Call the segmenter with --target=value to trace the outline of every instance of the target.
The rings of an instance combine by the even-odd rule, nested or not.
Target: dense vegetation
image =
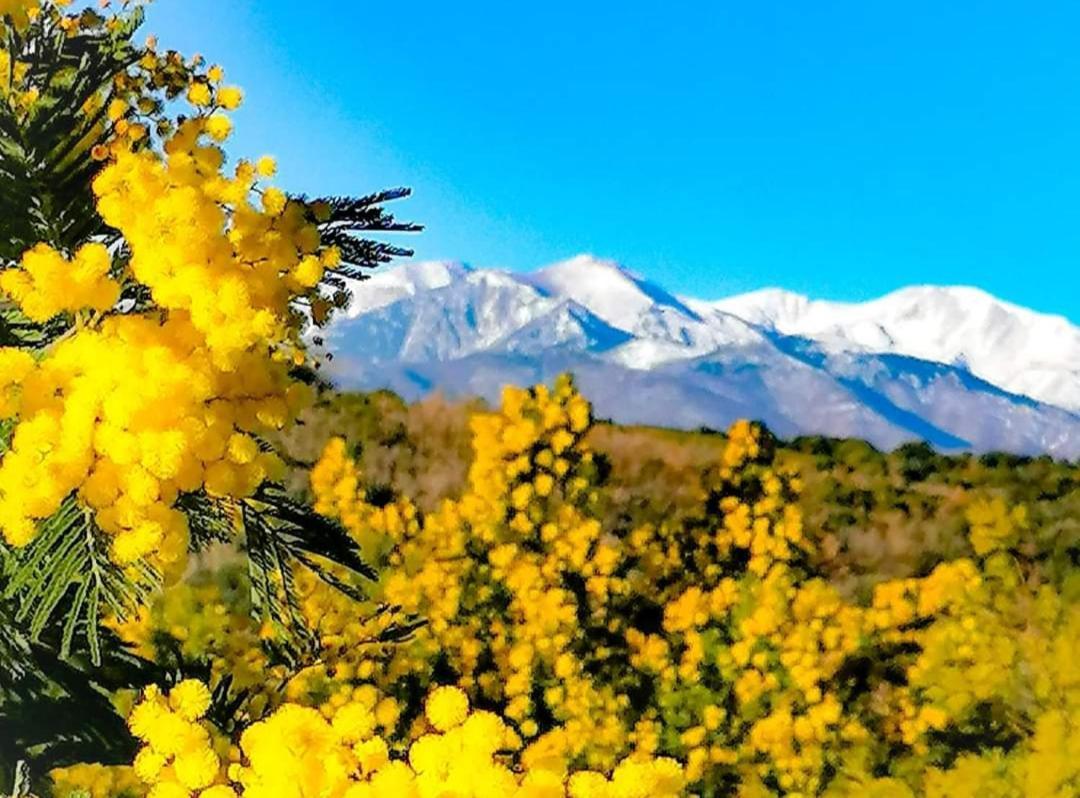
[[[809,437],[777,442],[777,461],[796,470],[803,484],[799,502],[808,526],[820,540],[814,561],[846,595],[862,595],[878,581],[926,573],[936,562],[972,554],[967,538],[967,510],[974,498],[999,498],[1009,506],[1023,505],[1042,543],[1068,552],[1080,543],[1080,467],[1074,463],[1002,453],[943,455],[918,442],[885,453],[860,440]],[[411,405],[390,393],[332,395],[302,415],[301,422],[283,437],[284,449],[297,462],[313,462],[330,436],[341,435],[355,452],[372,491],[409,497],[423,510],[432,510],[441,499],[462,493],[472,457],[469,416],[486,408],[481,402],[450,402],[438,395]],[[591,428],[588,440],[601,463],[605,481],[596,510],[606,528],[628,528],[695,511],[701,474],[716,467],[727,442],[723,434],[710,431],[688,432],[599,422]],[[297,469],[291,485],[299,491],[307,489],[307,474]]]
[[[222,553],[118,632],[145,657],[228,679],[245,718],[270,717],[264,729],[280,727],[274,707],[314,706],[329,719],[360,696],[371,728],[363,743],[390,757],[419,739],[458,751],[425,711],[425,698],[446,684],[462,688],[457,714],[510,728],[500,752],[485,747],[458,772],[451,752],[433,753],[442,765],[398,775],[427,795],[425,773],[467,795],[517,795],[496,776],[505,764],[538,786],[553,773],[579,772],[568,781],[572,795],[704,794],[961,795],[992,789],[1003,795],[1072,795],[1077,787],[1070,731],[1076,701],[1077,467],[1067,464],[1011,457],[942,457],[918,445],[883,454],[857,441],[802,440],[783,446],[752,425],[737,425],[728,436],[596,424],[568,381],[551,390],[511,391],[496,411],[434,399],[410,407],[388,394],[331,396],[307,412],[283,443],[295,468],[296,490],[310,492],[319,511],[343,521],[381,577],[354,598],[302,579],[302,614],[320,639],[316,658],[293,666],[274,660],[263,629],[248,616],[242,575]],[[622,788],[585,780],[634,762],[644,767]],[[305,764],[276,749],[259,779]],[[673,787],[636,792],[628,784],[654,778]],[[389,627],[411,631],[400,642],[384,643]],[[318,461],[310,473],[299,464],[311,455]],[[466,697],[482,714],[467,715]]]
[[[192,798],[651,798],[655,796],[1069,796],[1080,794],[1080,530],[1076,467],[1044,459],[943,457],[918,444],[885,455],[860,442],[805,439],[783,444],[749,421],[720,434],[625,428],[598,422],[568,376],[549,386],[507,390],[497,409],[434,399],[408,407],[389,394],[334,395],[307,343],[348,298],[346,279],[404,252],[361,235],[408,230],[380,208],[401,190],[356,199],[291,197],[270,184],[272,160],[228,162],[223,148],[242,92],[224,83],[223,69],[133,40],[142,15],[134,2],[111,14],[35,0],[0,0],[4,44],[0,51],[0,634],[0,780],[18,796]]]

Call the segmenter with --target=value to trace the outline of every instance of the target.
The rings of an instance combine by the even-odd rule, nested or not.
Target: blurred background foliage
[[[1007,454],[940,454],[924,443],[907,444],[891,452],[880,451],[864,441],[810,436],[779,442],[779,460],[795,465],[804,483],[801,502],[807,528],[820,538],[817,563],[850,598],[865,598],[874,584],[884,580],[924,575],[940,562],[971,555],[965,513],[973,500],[1000,498],[1009,506],[1026,505],[1038,548],[1067,552],[1077,550],[1080,537],[1080,464]],[[452,401],[438,394],[410,405],[391,392],[331,394],[281,440],[294,462],[292,489],[306,491],[305,465],[315,461],[329,437],[343,436],[356,454],[367,482],[387,498],[407,496],[428,512],[443,498],[461,494],[472,455],[468,416],[484,405],[478,401]],[[590,443],[606,469],[606,485],[599,498],[605,528],[624,530],[694,511],[702,472],[714,468],[725,445],[725,435],[711,430],[685,431],[600,423],[590,432]]]

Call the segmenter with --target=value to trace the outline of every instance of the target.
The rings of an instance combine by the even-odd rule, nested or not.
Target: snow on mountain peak
[[[1043,314],[999,299],[975,287],[919,285],[902,288],[876,299],[860,303],[813,300],[777,289],[753,292],[714,302],[712,307],[729,312],[762,327],[784,334],[812,338],[834,351],[851,350],[900,354],[948,364],[962,364],[977,376],[1010,391],[1073,410],[1080,410],[1080,329],[1061,316]]]
[[[885,447],[918,437],[940,446],[1078,455],[1080,440],[1080,329],[1064,318],[1036,313],[968,287],[912,286],[864,303],[821,301],[775,287],[714,302],[678,297],[613,261],[581,255],[530,273],[470,268],[456,262],[438,261],[400,266],[355,284],[351,311],[334,322],[325,337],[335,357],[335,374],[350,387],[394,387],[413,397],[435,388],[493,398],[504,383],[531,384],[565,370],[576,372],[597,401],[600,412],[619,420],[680,425],[721,426],[740,416],[758,417],[783,434],[817,433],[861,436]]]
[[[637,287],[635,280],[614,261],[598,259],[587,255],[581,255],[521,276],[522,280],[534,286],[546,294],[572,299],[612,326],[629,331],[633,329],[639,316],[652,305],[651,299]]]
[[[520,277],[524,281],[549,294],[572,299],[612,326],[630,332],[636,332],[641,323],[642,317],[658,306],[669,308],[696,321],[696,314],[676,297],[612,260],[600,259],[590,255],[579,255]]]
[[[459,261],[426,261],[422,262],[408,262],[390,269],[377,272],[365,280],[351,281],[353,299],[345,315],[349,319],[363,314],[394,303],[405,297],[413,296],[420,292],[433,290],[447,286],[473,272],[471,267]]]
[[[785,324],[803,315],[812,301],[806,296],[777,287],[769,287],[708,303],[710,307],[730,313],[752,323],[770,327],[778,327],[781,323]]]

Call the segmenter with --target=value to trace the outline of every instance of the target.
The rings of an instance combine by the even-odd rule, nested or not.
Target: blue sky
[[[417,193],[395,210],[428,228],[410,241],[420,258],[452,258],[483,266],[529,269],[582,252],[615,258],[674,290],[709,298],[773,284],[832,299],[861,299],[912,283],[972,284],[1033,308],[1080,317],[1080,7],[1072,2],[785,2],[504,2],[412,3],[312,0],[156,0],[148,27],[165,45],[205,54],[247,91],[233,151],[278,156],[284,189],[314,193],[358,193],[405,184]]]

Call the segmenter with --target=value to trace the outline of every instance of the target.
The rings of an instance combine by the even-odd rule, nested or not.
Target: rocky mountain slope
[[[824,302],[773,289],[708,302],[676,295],[611,261],[582,256],[531,273],[519,274],[442,262],[406,264],[356,284],[354,303],[326,332],[327,345],[334,354],[334,377],[344,388],[390,388],[411,399],[433,391],[495,399],[504,383],[529,384],[572,370],[601,415],[623,422],[683,427],[723,427],[739,416],[760,419],[781,435],[816,434],[861,437],[887,449],[909,440],[926,440],[944,450],[997,450],[1080,458],[1080,329],[1064,318],[1035,313],[971,288],[912,287],[866,303]]]

